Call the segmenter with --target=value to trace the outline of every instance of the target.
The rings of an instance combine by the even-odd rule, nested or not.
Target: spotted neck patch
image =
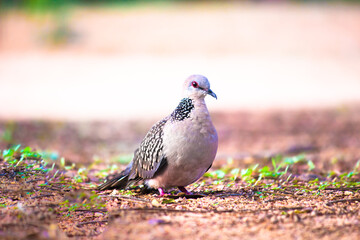
[[[181,121],[185,119],[190,117],[190,114],[194,107],[193,101],[189,98],[183,98],[180,102],[178,106],[176,108],[172,113],[170,117],[172,121]]]

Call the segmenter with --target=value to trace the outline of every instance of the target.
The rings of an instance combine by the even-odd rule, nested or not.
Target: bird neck
[[[170,116],[170,117],[172,121],[181,121],[185,119],[190,117],[190,114],[193,110],[195,106],[194,107],[194,102],[192,99],[188,98],[183,98],[175,109]]]
[[[194,112],[203,113],[208,114],[208,112],[205,102],[203,98],[197,98],[193,99],[186,97],[188,98],[183,98],[175,109],[170,116],[171,121],[182,121],[186,119],[191,117],[191,113]]]
[[[191,116],[201,121],[204,120],[209,120],[210,118],[210,116],[206,105],[205,100],[204,98],[200,98],[193,100],[194,107],[194,110]]]

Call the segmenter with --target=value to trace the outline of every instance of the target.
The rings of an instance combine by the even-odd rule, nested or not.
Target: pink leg
[[[192,193],[188,191],[185,187],[181,186],[179,186],[178,189],[182,192],[183,192],[188,195],[191,195]]]
[[[160,194],[159,197],[163,197],[165,193],[163,189],[162,188],[158,188],[159,194]]]

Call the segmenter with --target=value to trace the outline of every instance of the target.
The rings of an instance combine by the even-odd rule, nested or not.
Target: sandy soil
[[[236,239],[243,238],[266,239],[272,238],[281,239],[297,238],[304,239],[356,239],[360,232],[359,200],[359,173],[355,174],[353,186],[345,185],[321,187],[325,182],[339,181],[340,174],[352,171],[360,156],[359,121],[359,108],[331,109],[319,111],[290,111],[262,114],[247,112],[228,114],[220,113],[213,116],[220,138],[220,151],[211,171],[221,168],[248,168],[256,164],[271,166],[271,156],[278,154],[292,156],[302,153],[315,164],[315,170],[309,171],[306,163],[293,165],[284,176],[278,179],[266,178],[253,185],[239,179],[231,180],[229,175],[221,179],[204,177],[188,188],[195,195],[183,196],[175,190],[160,199],[157,192],[144,192],[140,190],[92,192],[93,188],[104,180],[97,173],[114,165],[119,153],[130,153],[145,134],[148,122],[115,123],[97,122],[89,123],[33,122],[1,122],[0,133],[10,129],[13,135],[10,141],[43,149],[58,150],[57,158],[65,156],[66,167],[76,163],[76,168],[64,169],[58,161],[54,169],[47,173],[27,170],[20,164],[14,168],[1,159],[0,182],[1,186],[0,211],[0,236],[4,239],[64,239],[70,237],[97,239],[182,239],[186,238],[205,239]],[[81,166],[87,166],[87,172],[83,182],[74,181]],[[117,163],[116,172],[126,167]],[[0,148],[5,149],[7,144],[2,140]],[[233,163],[226,160],[229,156],[233,158]]]

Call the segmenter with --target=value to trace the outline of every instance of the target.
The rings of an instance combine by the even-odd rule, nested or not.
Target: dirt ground
[[[99,192],[91,190],[103,180],[98,173],[114,164],[119,167],[106,173],[118,172],[125,166],[116,161],[118,155],[127,156],[141,140],[151,123],[145,122],[110,123],[106,122],[75,123],[30,121],[16,122],[1,121],[0,132],[11,131],[11,138],[1,142],[0,149],[5,149],[11,141],[41,149],[48,149],[65,157],[66,166],[77,165],[73,168],[62,168],[58,161],[50,172],[21,170],[21,164],[11,168],[2,158],[1,163],[1,211],[0,236],[4,239],[65,239],[69,237],[84,239],[180,239],[188,238],[203,239],[270,239],[357,239],[360,233],[359,185],[360,177],[357,172],[353,177],[352,184],[324,185],[325,182],[338,182],[341,174],[352,172],[360,156],[360,124],[359,107],[305,111],[285,111],[256,113],[252,112],[217,113],[213,114],[214,123],[218,130],[221,142],[216,162],[210,172],[220,169],[248,168],[256,164],[272,166],[270,157],[278,154],[293,156],[302,153],[316,165],[311,171],[303,163],[292,166],[287,174],[279,178],[264,178],[254,185],[241,178],[233,179],[228,174],[222,179],[206,176],[188,188],[195,194],[188,196],[179,194],[175,189],[160,199],[157,192],[145,192],[140,188],[124,191],[111,190]],[[87,171],[82,182],[75,181],[80,168],[86,166]],[[25,172],[26,178],[22,178],[20,172]]]

